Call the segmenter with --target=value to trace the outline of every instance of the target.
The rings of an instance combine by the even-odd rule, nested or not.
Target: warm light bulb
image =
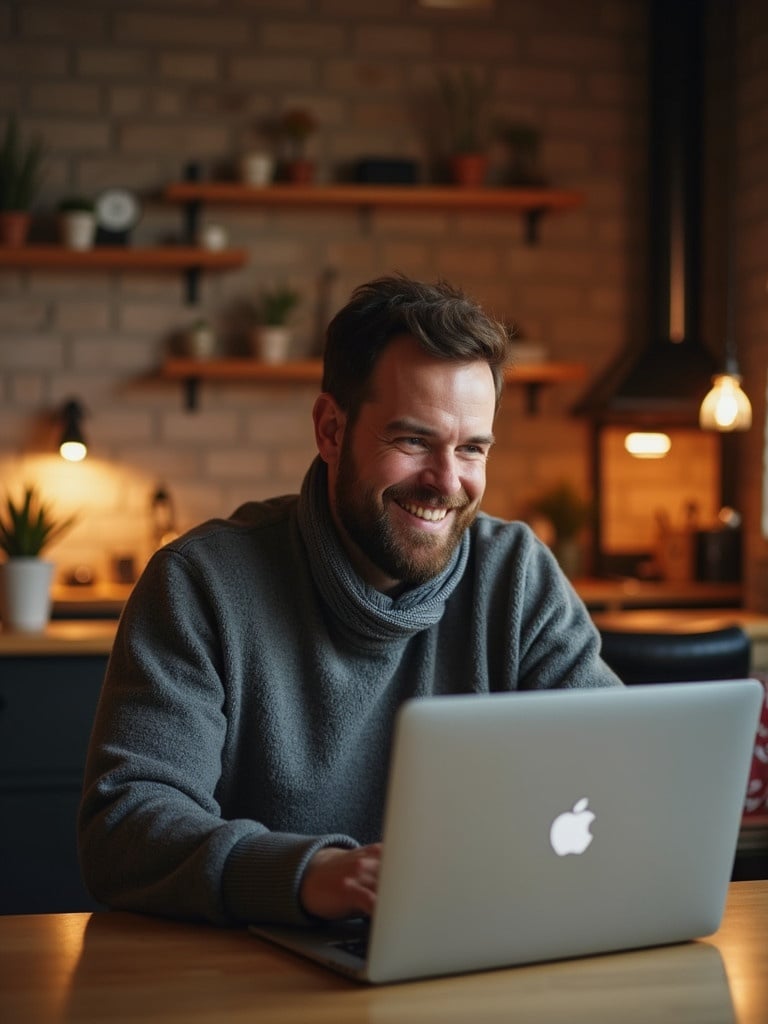
[[[752,421],[752,410],[748,397],[741,388],[741,380],[737,375],[724,374],[713,377],[713,386],[704,399],[700,408],[699,421],[701,429],[715,430],[724,432],[749,429]]]
[[[86,457],[87,449],[84,443],[77,441],[65,441],[60,446],[59,450],[61,457],[70,462],[80,462]]]
[[[658,432],[632,432],[625,437],[624,444],[625,450],[634,457],[638,458],[653,459],[662,458],[667,455],[671,448],[671,440],[667,434]]]

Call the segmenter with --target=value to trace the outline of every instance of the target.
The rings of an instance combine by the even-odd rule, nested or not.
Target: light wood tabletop
[[[261,1024],[403,1024],[438,1021],[442,1024],[538,1022],[652,1024],[765,1024],[768,1004],[768,881],[731,883],[723,926],[710,939],[641,951],[377,987],[359,985],[266,944],[241,929],[220,929],[122,913],[74,914],[0,917],[0,1020],[13,1024],[103,1024],[130,1024],[179,1024],[257,1021]]]

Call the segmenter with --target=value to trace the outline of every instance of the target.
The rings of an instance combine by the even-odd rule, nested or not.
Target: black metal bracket
[[[184,406],[186,411],[193,412],[198,408],[200,377],[189,377],[184,380]]]
[[[542,216],[545,212],[544,208],[534,208],[525,212],[526,232],[526,243],[529,245],[537,245],[539,238],[539,227]]]

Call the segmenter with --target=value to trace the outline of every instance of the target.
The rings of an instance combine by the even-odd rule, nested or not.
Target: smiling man
[[[218,922],[294,922],[370,913],[375,906],[385,786],[395,713],[405,699],[440,694],[622,685],[599,657],[599,640],[588,614],[548,551],[525,525],[491,518],[480,511],[509,346],[506,330],[463,294],[448,286],[388,276],[358,288],[328,327],[322,391],[312,411],[318,452],[299,494],[243,506],[230,519],[208,522],[156,552],[139,581],[121,618],[92,736],[79,824],[83,873],[95,897],[113,906]]]

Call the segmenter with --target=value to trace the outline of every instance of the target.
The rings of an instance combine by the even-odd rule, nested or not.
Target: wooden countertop
[[[25,633],[0,630],[0,656],[102,655],[108,655],[111,650],[117,626],[117,620],[74,620],[50,622],[43,633]]]
[[[590,609],[597,611],[611,611],[640,608],[653,608],[738,607],[742,599],[742,586],[736,583],[717,583],[646,581],[627,579],[580,578],[574,581],[574,587]],[[52,590],[54,617],[60,618],[89,617],[118,617],[133,585],[104,582],[86,586],[55,585]]]
[[[736,608],[698,609],[643,609],[620,611],[592,612],[592,618],[598,627],[627,630],[650,631],[699,632],[734,624],[741,625],[753,640],[757,666],[761,671],[768,670],[768,615]],[[14,655],[109,654],[117,627],[117,619],[73,619],[52,621],[43,633],[16,633],[0,630],[0,657]]]
[[[71,1024],[152,1024],[226,1022],[357,1024],[362,1021],[390,1024],[493,1022],[541,1022],[656,1024],[764,1024],[768,994],[768,882],[731,883],[722,924],[714,935],[701,941],[638,951],[376,987],[356,984],[248,935],[245,929],[223,929],[121,912],[0,917],[0,1019],[38,1024],[67,1020]]]

